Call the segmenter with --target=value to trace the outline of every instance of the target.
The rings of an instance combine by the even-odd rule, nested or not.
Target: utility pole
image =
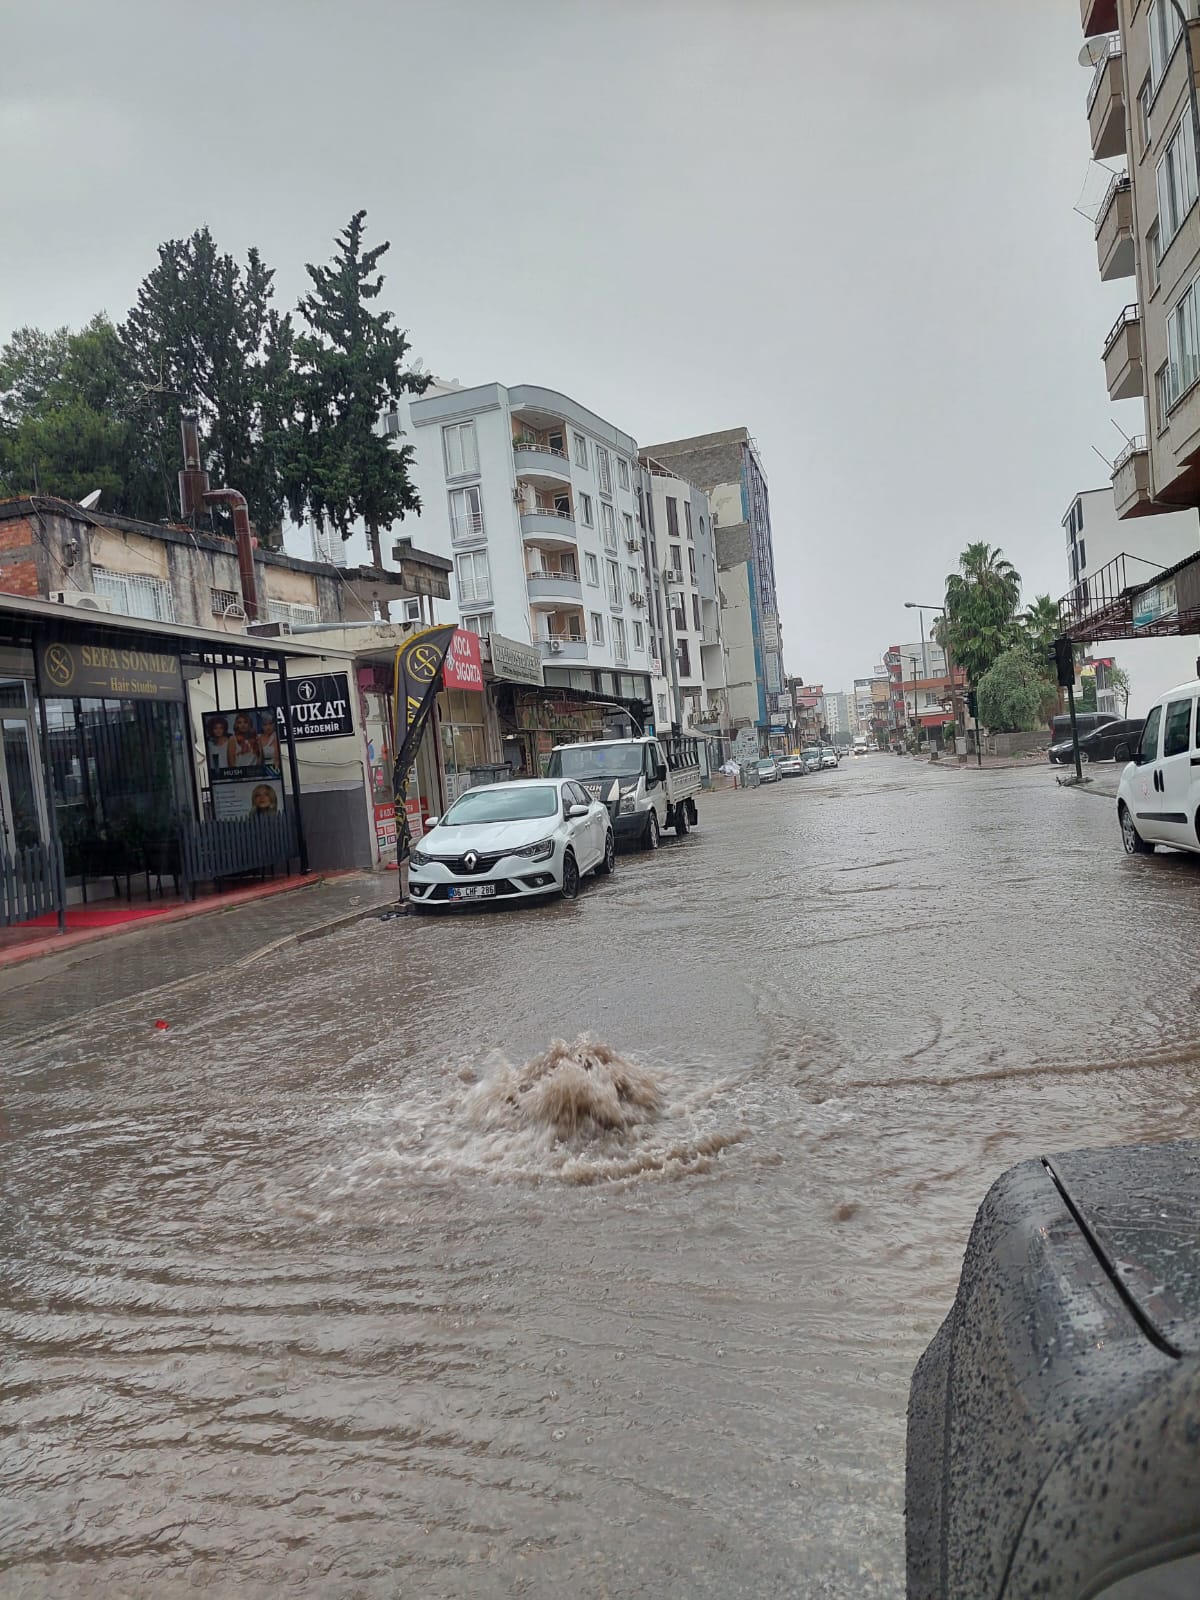
[[[917,657],[910,654],[909,659],[912,666],[913,724],[915,741],[919,750],[921,742],[921,726],[918,715],[917,692]]]

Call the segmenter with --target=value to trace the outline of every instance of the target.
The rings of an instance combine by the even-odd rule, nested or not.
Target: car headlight
[[[417,849],[411,849],[409,857],[410,866],[418,867],[422,867],[430,863],[432,858],[427,854]]]
[[[636,785],[620,790],[620,812],[626,814],[634,812],[636,808]]]
[[[554,839],[547,839],[533,845],[508,852],[511,856],[530,859],[536,861],[548,860],[554,853],[555,843]]]

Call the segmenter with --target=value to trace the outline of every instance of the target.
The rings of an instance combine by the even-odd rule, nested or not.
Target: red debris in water
[[[156,1019],[154,1025],[155,1029],[159,1031],[166,1031],[169,1025],[167,1021],[163,1019]]]

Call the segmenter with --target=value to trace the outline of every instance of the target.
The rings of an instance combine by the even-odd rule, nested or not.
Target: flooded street
[[[911,1368],[949,1307],[974,1209],[999,1171],[1029,1155],[1076,1145],[1195,1135],[1200,1098],[1195,941],[1200,861],[1123,856],[1111,802],[1056,791],[1045,769],[960,775],[878,755],[820,775],[701,803],[701,829],[551,908],[362,923],[154,995],[106,1007],[4,1055],[0,1590],[16,1596],[464,1597],[897,1596],[903,1592],[903,1417]],[[594,1048],[545,1057],[552,1041],[584,1034]]]

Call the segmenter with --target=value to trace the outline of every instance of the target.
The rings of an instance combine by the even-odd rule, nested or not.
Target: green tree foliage
[[[374,564],[381,567],[380,530],[421,508],[409,475],[413,447],[393,445],[380,431],[380,418],[407,393],[422,394],[431,379],[404,366],[410,347],[405,333],[394,325],[392,312],[370,310],[384,283],[378,264],[390,247],[387,241],[369,250],[363,247],[365,211],[358,211],[338,236],[330,264],[306,267],[313,289],[300,300],[299,312],[309,331],[298,334],[295,343],[298,401],[301,429],[288,492],[294,515],[309,514],[320,523],[331,523],[346,540],[359,517],[365,522]]]
[[[131,515],[158,518],[169,513],[170,506],[145,445],[145,435],[119,336],[112,323],[101,313],[79,331],[60,329],[49,335],[22,328],[0,354],[0,384],[4,388],[3,417],[0,427],[0,467],[8,492],[40,492],[74,500],[100,488],[109,506]]]
[[[1107,686],[1114,690],[1121,699],[1122,703],[1122,717],[1128,717],[1128,709],[1131,692],[1131,680],[1128,673],[1125,669],[1115,666],[1106,669]]]
[[[1060,607],[1047,593],[1035,597],[1020,619],[1023,635],[1031,656],[1044,677],[1053,678],[1054,670],[1050,660],[1051,648],[1061,632]]]
[[[136,302],[120,332],[132,376],[145,395],[152,413],[147,420],[153,449],[163,469],[180,464],[180,410],[197,408],[204,461],[214,483],[239,489],[246,497],[251,517],[265,543],[274,541],[282,521],[288,472],[293,403],[291,380],[293,331],[290,317],[271,308],[274,274],[252,247],[244,268],[218,248],[206,225],[184,240],[170,240],[159,246],[159,263],[140,285]]]
[[[1001,653],[979,680],[977,689],[980,721],[988,728],[998,732],[1031,731],[1054,715],[1058,700],[1057,688],[1043,676],[1024,645],[1017,645]]]
[[[1015,619],[1020,597],[1021,577],[1000,549],[981,542],[969,545],[960,556],[959,571],[947,576],[945,594],[946,613],[934,631],[939,643],[948,648],[955,665],[965,670],[969,683],[977,686],[997,658],[1013,645],[1019,632]]]

